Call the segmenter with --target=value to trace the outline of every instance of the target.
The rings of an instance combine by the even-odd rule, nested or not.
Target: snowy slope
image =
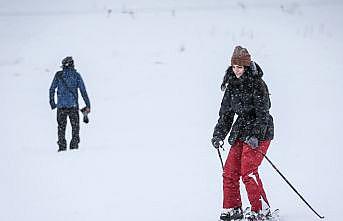
[[[343,6],[339,1],[244,1],[228,3],[224,1],[167,1],[163,3],[151,1],[76,1],[66,4],[36,0],[34,4],[16,0],[9,2],[1,2],[0,19],[0,97],[2,101],[0,135],[0,175],[2,179],[0,183],[0,220],[9,221],[33,220],[72,221],[140,219],[148,221],[196,220],[201,221],[217,219],[221,205],[221,172],[219,160],[210,143],[222,96],[219,87],[234,46],[240,44],[248,48],[254,59],[262,66],[271,94],[276,133],[268,154],[273,161],[312,205],[329,220],[340,220],[340,197],[343,193],[340,187],[340,161],[342,152],[340,144],[342,117],[340,113],[342,108],[341,99],[343,93],[341,53],[343,49],[343,17],[341,13]],[[56,153],[56,112],[49,109],[48,89],[55,72],[59,70],[60,60],[70,54],[75,58],[76,66],[85,81],[92,105],[90,124],[81,124],[81,149],[76,152]],[[317,219],[265,161],[260,169],[272,206],[281,209],[282,220],[311,221]],[[108,9],[113,9],[113,13],[108,14]]]

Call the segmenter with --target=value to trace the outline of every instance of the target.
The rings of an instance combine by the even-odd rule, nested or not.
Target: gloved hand
[[[223,144],[224,143],[221,139],[217,137],[213,137],[211,140],[212,144],[216,149],[220,148]]]
[[[86,113],[86,114],[90,113],[90,108],[89,107],[85,107],[80,110],[82,113]]]
[[[89,120],[88,115],[90,112],[90,108],[89,107],[85,107],[80,110],[82,112],[83,116],[83,122],[85,123],[89,123]]]
[[[52,110],[56,108],[56,105],[54,101],[50,101],[50,105]]]
[[[251,136],[249,137],[245,140],[245,144],[246,143],[251,146],[251,148],[255,149],[256,148],[259,146],[259,141],[255,136]]]

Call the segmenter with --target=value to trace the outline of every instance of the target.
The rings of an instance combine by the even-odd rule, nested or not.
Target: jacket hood
[[[263,74],[263,72],[259,65],[255,62],[253,60],[250,64],[250,66],[246,69],[244,74],[242,75],[245,77],[258,78],[262,78]],[[233,79],[236,79],[236,77],[233,71],[232,66],[229,66],[228,70],[227,68],[227,73],[229,77],[229,81]]]

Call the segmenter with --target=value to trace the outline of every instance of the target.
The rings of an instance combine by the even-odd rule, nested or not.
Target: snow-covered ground
[[[275,122],[275,139],[270,148],[268,155],[311,205],[329,220],[340,220],[341,197],[343,193],[341,186],[342,125],[343,65],[342,59],[343,43],[343,4],[339,1],[261,1],[243,0],[235,2],[218,1],[117,1],[31,1],[14,0],[0,2],[0,98],[1,102],[0,151],[0,221],[39,221],[136,220],[153,221],[218,220],[222,199],[220,162],[210,140],[218,115],[222,94],[219,87],[234,46],[239,44],[248,48],[254,60],[262,66],[271,94],[273,115]],[[56,136],[57,129],[56,112],[51,110],[48,101],[48,89],[62,58],[71,54],[86,84],[92,107],[89,125],[81,124],[81,137],[80,150],[57,153]],[[317,219],[265,160],[260,169],[272,207],[281,209],[281,221],[311,221]],[[245,206],[247,201],[242,185]],[[70,138],[69,124],[66,136]]]

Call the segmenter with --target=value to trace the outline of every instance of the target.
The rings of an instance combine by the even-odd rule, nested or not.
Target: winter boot
[[[261,221],[272,220],[272,214],[269,208],[267,208],[265,209],[258,211],[260,212],[250,211],[245,214],[245,219],[248,221]]]
[[[220,216],[220,220],[224,221],[228,221],[239,220],[243,218],[243,212],[241,207],[236,207],[238,208],[234,208],[224,209]]]
[[[79,148],[79,144],[78,146],[79,142],[79,138],[77,136],[76,138],[72,138],[71,142],[70,143],[70,149],[74,149],[75,150]]]
[[[269,207],[265,209],[262,209],[260,212],[260,214],[262,214],[264,216],[265,220],[272,220],[273,218],[272,213]]]
[[[71,151],[72,149],[76,149],[74,150],[78,149],[78,143],[71,143],[70,146]]]
[[[58,150],[58,152],[65,151],[66,149],[66,141],[64,140],[65,141],[61,140],[63,141],[58,141],[57,143],[59,147]]]
[[[246,214],[245,215],[245,220],[250,221],[261,221],[263,220],[259,213],[254,211],[250,211]]]

